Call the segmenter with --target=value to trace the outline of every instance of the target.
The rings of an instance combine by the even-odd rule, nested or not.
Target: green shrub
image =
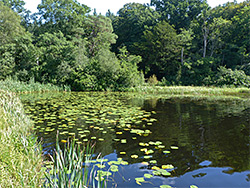
[[[157,85],[158,81],[156,75],[154,74],[148,78],[148,81],[149,85],[154,86],[152,85]]]
[[[242,86],[250,88],[250,76],[247,76],[244,71],[235,69],[237,70],[228,69],[224,67],[219,67],[218,72],[216,75],[215,79],[213,83],[215,84],[213,85],[222,86],[227,85],[237,87],[242,87]]]

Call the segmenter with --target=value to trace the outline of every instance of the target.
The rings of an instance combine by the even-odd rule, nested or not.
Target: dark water
[[[249,101],[224,101],[200,100],[189,98],[175,99],[177,98],[162,98],[152,97],[148,99],[133,97],[119,96],[119,94],[103,94],[91,95],[93,105],[99,101],[103,105],[97,105],[99,111],[103,110],[104,106],[112,104],[113,99],[114,105],[118,103],[131,109],[140,107],[143,112],[152,112],[150,118],[157,119],[147,126],[144,121],[137,123],[130,122],[133,128],[152,131],[147,135],[134,135],[130,131],[119,128],[115,123],[108,130],[105,126],[111,125],[100,124],[101,130],[107,130],[105,135],[98,130],[93,129],[94,123],[89,126],[82,118],[84,109],[89,112],[86,107],[82,108],[80,106],[82,97],[75,93],[73,94],[62,94],[59,96],[34,97],[28,96],[22,98],[26,109],[33,109],[28,112],[38,125],[37,133],[38,137],[44,141],[43,145],[45,153],[52,151],[55,140],[55,135],[60,125],[70,125],[78,137],[77,131],[82,127],[87,127],[90,132],[90,136],[102,137],[104,141],[96,141],[95,151],[102,154],[105,159],[114,160],[121,158],[129,163],[129,165],[119,167],[119,172],[113,174],[113,180],[109,182],[109,187],[158,187],[161,185],[169,185],[173,187],[187,187],[194,185],[201,187],[250,187],[250,105]],[[152,167],[156,166],[160,167],[167,164],[172,164],[175,168],[168,171],[172,174],[169,176],[155,176],[149,179],[145,178],[146,182],[143,182],[141,186],[136,183],[135,178],[142,177],[146,173],[152,174]],[[146,147],[154,151],[149,159],[144,159],[145,154],[139,149],[144,148],[139,144],[153,142],[160,141],[165,148],[160,148],[150,145]],[[61,114],[69,114],[68,109],[78,109],[70,116],[73,120],[69,121],[69,119]],[[48,132],[39,130],[39,127],[45,127],[50,126],[52,131]],[[156,164],[149,163],[148,165],[141,162],[148,162],[156,159]],[[126,139],[126,143],[117,142],[115,139]],[[101,100],[106,97],[109,99],[107,103]],[[100,113],[93,114],[93,117],[99,117]],[[131,158],[131,155],[137,155],[139,158]],[[120,131],[124,132],[121,134],[115,134]],[[171,153],[162,153],[167,150]],[[178,149],[171,147],[176,145]],[[126,154],[120,154],[120,152],[126,152]],[[50,117],[52,114],[52,119],[45,117]],[[89,107],[93,110],[94,106]],[[59,119],[58,116],[64,116]],[[87,100],[87,104],[91,104]]]

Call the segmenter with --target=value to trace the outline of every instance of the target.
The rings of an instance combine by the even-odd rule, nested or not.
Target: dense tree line
[[[71,86],[73,90],[120,90],[125,88],[142,84],[145,78],[152,77],[161,81],[161,85],[230,85],[250,87],[250,0],[241,3],[229,3],[213,8],[209,7],[206,1],[200,0],[152,0],[150,5],[135,3],[125,4],[116,15],[108,11],[106,16],[90,13],[90,8],[73,0],[42,0],[38,7],[38,13],[32,14],[23,7],[25,3],[21,0],[0,0],[0,80],[11,76],[22,81],[27,81],[33,78],[39,82]]]

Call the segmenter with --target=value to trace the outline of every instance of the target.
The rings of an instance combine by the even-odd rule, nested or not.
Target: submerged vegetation
[[[36,140],[31,133],[32,128],[32,124],[29,118],[25,114],[22,105],[20,101],[13,93],[6,91],[0,90],[0,154],[0,187],[39,187],[42,183],[43,172],[41,169],[42,162],[41,149],[37,144]]]

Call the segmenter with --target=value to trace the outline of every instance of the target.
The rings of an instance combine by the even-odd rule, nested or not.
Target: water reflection
[[[86,108],[81,102],[85,94],[74,93],[48,96],[34,97],[28,96],[24,97],[25,108],[34,107],[35,110],[30,109],[32,117],[35,120],[37,127],[41,127],[45,130],[50,127],[49,132],[37,129],[37,135],[44,140],[44,150],[50,153],[54,148],[50,146],[55,143],[55,136],[57,131],[64,126],[68,126],[71,132],[81,141],[83,141],[82,135],[79,131],[89,130],[89,136],[85,137],[89,139],[92,137],[101,138],[105,141],[91,140],[96,143],[95,149],[96,153],[102,153],[103,157],[114,160],[120,157],[131,164],[121,168],[114,181],[109,185],[121,187],[133,187],[140,186],[135,183],[134,178],[143,176],[144,173],[152,173],[151,168],[156,165],[159,166],[168,164],[172,164],[175,168],[171,173],[171,177],[154,176],[149,182],[143,184],[143,187],[152,187],[167,184],[176,187],[188,187],[193,184],[199,187],[249,187],[250,174],[250,108],[249,101],[223,101],[201,100],[189,98],[160,98],[154,97],[150,99],[138,98],[135,96],[127,96],[124,94],[97,94],[91,93],[87,94],[90,98],[83,103],[98,105]],[[110,121],[123,116],[113,115],[102,111],[105,105],[111,105],[110,109],[112,112],[112,105],[120,104],[125,112],[125,108],[141,107],[144,111],[149,112],[156,111],[149,117],[158,120],[149,124],[143,120],[138,123],[134,120],[129,123],[132,128],[142,130],[149,130],[151,134],[142,134],[140,135],[131,133],[131,128],[123,129],[120,127],[123,122],[108,123],[102,122],[101,125],[102,131],[95,129],[95,123],[88,123],[95,117],[101,117],[105,120],[109,119]],[[141,149],[145,148],[141,143],[157,142],[158,141],[162,142],[162,148],[159,148],[155,145],[150,145],[145,149],[153,151],[148,159],[144,158],[145,154]],[[148,162],[156,159],[156,164],[142,165],[141,162]],[[178,149],[171,149],[171,146],[178,146]],[[131,158],[131,155],[137,155],[139,158]],[[122,139],[126,139],[126,143],[119,142]],[[83,116],[88,116],[89,120],[84,119]],[[163,151],[170,151],[170,153],[163,153]],[[101,101],[99,105],[95,101]],[[143,115],[138,115],[132,114],[139,117]],[[122,134],[115,133],[122,131]],[[121,154],[121,152],[126,152],[126,154]]]

